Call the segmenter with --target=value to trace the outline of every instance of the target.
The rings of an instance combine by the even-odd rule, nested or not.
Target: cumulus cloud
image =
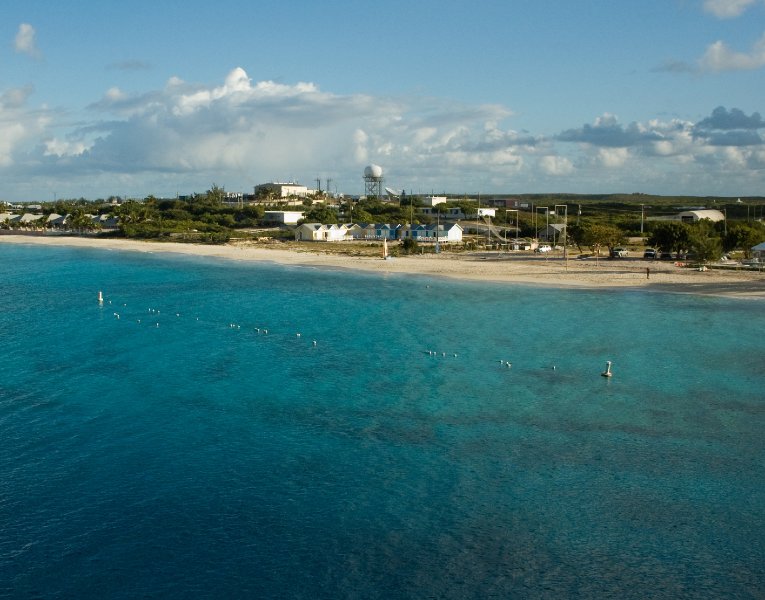
[[[511,112],[498,105],[469,106],[425,98],[413,100],[327,93],[310,81],[291,84],[252,80],[243,68],[233,69],[220,85],[194,85],[174,76],[164,88],[132,96],[117,88],[108,88],[100,100],[89,105],[90,111],[101,118],[61,136],[48,137],[43,148],[44,156],[62,158],[68,172],[180,173],[184,176],[208,176],[219,182],[219,173],[231,173],[242,179],[292,177],[295,172],[312,173],[364,168],[365,163],[384,160],[387,165],[398,164],[401,178],[415,169],[430,169],[432,165],[471,168],[478,172],[517,168],[523,164],[522,149],[534,147],[538,139],[503,128],[500,124]]]
[[[757,2],[757,0],[704,0],[703,7],[704,11],[717,17],[724,19],[738,17],[746,10]]]
[[[30,182],[76,196],[105,197],[112,193],[165,195],[206,189],[213,181],[242,192],[267,179],[332,177],[342,192],[361,193],[363,167],[372,162],[383,165],[390,186],[421,191],[505,190],[536,191],[564,185],[568,191],[641,190],[669,193],[719,193],[726,182],[748,181],[752,192],[736,187],[736,193],[754,193],[765,185],[765,149],[758,138],[764,123],[759,114],[719,107],[697,122],[653,119],[624,123],[608,112],[588,123],[551,136],[509,128],[514,116],[510,109],[496,105],[470,105],[423,97],[373,97],[365,94],[335,95],[310,82],[282,83],[255,80],[239,67],[214,84],[190,83],[174,76],[162,87],[134,95],[116,87],[108,88],[73,124],[72,117],[29,106],[34,90],[30,87],[0,90],[0,173],[3,183],[21,188]]]
[[[662,133],[651,127],[636,123],[632,123],[625,127],[619,123],[616,116],[609,114],[605,114],[596,119],[593,124],[586,124],[580,128],[566,130],[557,135],[557,139],[566,142],[578,142],[597,146],[618,148],[659,141],[663,139]]]
[[[540,167],[544,173],[554,176],[558,176],[569,175],[574,171],[574,167],[571,161],[565,157],[551,155],[547,155],[540,158],[539,163]]]
[[[14,47],[16,52],[29,55],[34,58],[39,58],[42,56],[36,45],[36,32],[32,25],[23,22],[19,27],[14,42]]]
[[[753,45],[748,53],[735,51],[722,41],[717,41],[709,46],[699,61],[700,68],[704,71],[718,72],[727,71],[754,70],[765,66],[765,33]]]
[[[597,155],[600,162],[605,168],[617,168],[623,166],[629,157],[629,150],[626,148],[600,148]]]
[[[763,145],[763,140],[757,130],[765,128],[765,122],[757,111],[748,116],[739,109],[733,107],[730,111],[721,106],[713,110],[712,114],[698,122],[694,127],[693,132],[695,137],[710,145],[716,146],[737,147]]]
[[[5,91],[0,94],[0,109],[16,109],[23,106],[34,91],[34,86],[28,85],[21,88],[13,88]]]
[[[724,106],[719,106],[713,110],[711,116],[704,118],[696,124],[696,130],[703,130],[715,129],[720,130],[736,130],[740,129],[749,130],[755,130],[765,128],[765,123],[759,113],[755,112],[750,115],[746,115],[742,110],[735,108],[728,110]]]
[[[26,86],[22,88],[14,88],[0,92],[0,167],[10,167],[14,165],[17,153],[39,137],[45,130],[51,120],[51,116],[47,110],[30,110],[27,105],[30,97],[34,91],[33,86]]]

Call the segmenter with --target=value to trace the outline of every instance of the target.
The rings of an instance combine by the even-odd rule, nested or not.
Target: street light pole
[[[563,240],[563,252],[566,270],[567,270],[568,266],[567,243],[567,205],[555,205],[555,210],[557,215],[557,208],[560,207],[564,208],[564,217]]]
[[[519,218],[519,209],[505,209],[506,216],[508,212],[516,212],[515,227],[515,248],[517,251],[518,245],[518,240]],[[506,229],[505,230],[505,242],[507,245],[507,240]],[[507,222],[507,216],[506,219]]]
[[[534,216],[538,216],[536,211],[543,210],[545,211],[546,217],[547,228],[549,228],[549,207],[544,207],[536,206]],[[537,242],[537,246],[538,248],[539,240],[538,229],[535,229],[535,238]],[[548,237],[547,229],[545,230],[546,241]],[[545,260],[547,257],[545,252],[545,254]]]
[[[543,206],[536,206],[534,215],[535,219],[535,239],[539,240],[538,229],[538,212],[544,209],[546,216],[546,221],[549,222],[549,207]],[[546,234],[547,236],[547,231]]]

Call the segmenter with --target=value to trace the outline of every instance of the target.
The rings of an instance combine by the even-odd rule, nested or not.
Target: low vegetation
[[[718,260],[722,254],[738,250],[747,258],[751,247],[765,240],[765,226],[762,221],[765,198],[747,198],[734,201],[729,198],[662,197],[639,194],[628,195],[523,195],[513,197],[524,207],[520,211],[497,209],[490,223],[498,227],[517,231],[518,238],[533,238],[546,223],[562,223],[563,217],[552,212],[552,207],[567,206],[568,243],[577,246],[582,252],[608,250],[641,240],[642,244],[679,257],[690,255],[700,262]],[[43,217],[53,213],[70,216],[67,224],[70,229],[84,233],[101,228],[89,215],[112,215],[118,217],[118,230],[107,234],[131,238],[219,244],[238,239],[259,239],[288,240],[293,238],[291,229],[267,227],[264,221],[265,210],[285,209],[276,199],[266,199],[267,204],[227,203],[225,191],[214,184],[206,193],[178,199],[160,199],[150,196],[140,201],[131,200],[122,202],[115,198],[94,202],[83,199],[61,200],[43,205]],[[302,200],[302,206],[289,206],[291,210],[302,210],[305,215],[304,222],[339,223],[344,222],[369,223],[374,222],[428,224],[440,218],[443,222],[450,209],[458,208],[468,219],[461,221],[466,230],[476,229],[470,218],[478,212],[479,202],[466,198],[452,198],[449,202],[437,205],[432,214],[423,214],[421,200],[415,196],[404,196],[400,203],[368,199],[353,201],[349,199],[330,200],[321,196]],[[651,220],[643,217],[676,214],[681,210],[702,205],[726,212],[727,220],[715,223],[703,221],[697,223]],[[36,223],[0,223],[0,227],[44,227],[44,218]],[[481,242],[477,237],[467,239],[464,246],[470,248]],[[419,252],[411,243],[400,248],[403,253]],[[484,205],[491,204],[492,198],[484,198]],[[543,207],[549,214],[539,212]]]

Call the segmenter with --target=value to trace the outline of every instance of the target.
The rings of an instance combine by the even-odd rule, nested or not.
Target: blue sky
[[[600,0],[408,1],[351,2],[140,0],[116,4],[83,0],[65,2],[29,0],[4,6],[0,32],[0,200],[41,201],[64,197],[165,196],[203,191],[215,183],[230,191],[250,191],[258,182],[296,180],[313,187],[315,178],[330,179],[339,193],[362,194],[364,166],[381,164],[388,186],[418,193],[643,193],[734,196],[765,195],[765,0]]]

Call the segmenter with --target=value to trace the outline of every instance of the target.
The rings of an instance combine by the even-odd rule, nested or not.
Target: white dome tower
[[[372,164],[366,167],[365,167],[363,176],[365,184],[365,195],[368,197],[375,197],[379,199],[382,197],[383,183],[383,169],[379,165]]]

